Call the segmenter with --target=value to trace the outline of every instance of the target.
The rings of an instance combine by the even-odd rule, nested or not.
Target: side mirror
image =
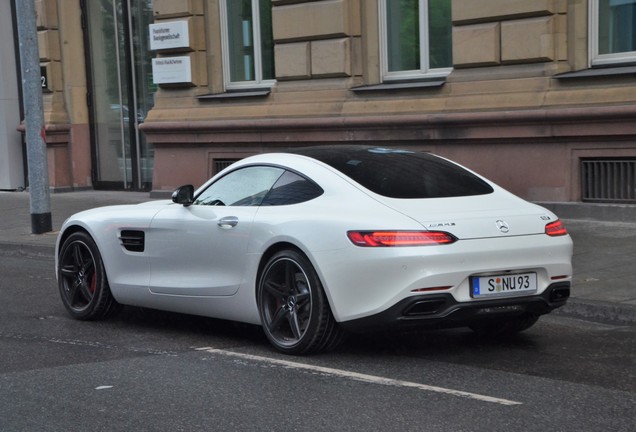
[[[181,204],[187,207],[193,203],[194,187],[191,185],[185,185],[176,189],[172,194],[172,200],[174,203]]]

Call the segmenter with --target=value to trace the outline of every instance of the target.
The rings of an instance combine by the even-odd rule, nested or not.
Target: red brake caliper
[[[94,293],[96,289],[96,275],[94,272],[93,275],[91,277],[90,284],[90,288],[89,288],[92,293]]]

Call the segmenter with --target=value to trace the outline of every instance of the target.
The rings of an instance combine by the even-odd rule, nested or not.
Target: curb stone
[[[9,256],[19,256],[50,259],[53,259],[55,250],[54,246],[44,245],[35,245],[14,243],[0,242],[0,255]]]
[[[557,315],[564,316],[615,325],[636,325],[636,306],[625,304],[617,304],[595,300],[588,300],[574,299],[570,298],[564,306],[553,311],[552,314]]]

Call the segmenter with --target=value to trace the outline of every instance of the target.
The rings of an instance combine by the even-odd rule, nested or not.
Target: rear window
[[[319,147],[295,149],[291,152],[305,155],[324,162],[373,192],[386,197],[411,199],[428,198],[438,198],[481,195],[492,193],[493,189],[488,183],[459,166],[431,154],[394,149],[352,146],[327,146]]]

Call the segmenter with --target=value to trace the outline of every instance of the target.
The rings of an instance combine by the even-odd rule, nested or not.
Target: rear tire
[[[90,235],[82,230],[70,235],[64,242],[59,252],[57,273],[58,277],[58,285],[62,301],[68,312],[74,318],[80,320],[98,320],[110,317],[121,309],[121,305],[115,301],[109,287],[101,256],[96,244]]]
[[[262,325],[266,336],[272,345],[280,352],[295,355],[315,353],[334,349],[342,341],[343,333],[334,318],[321,283],[312,265],[305,256],[294,250],[283,250],[273,255],[267,262],[260,275],[257,291],[257,301]]]
[[[533,326],[539,320],[539,315],[531,314],[526,314],[519,317],[503,319],[472,324],[470,327],[474,332],[483,337],[494,338],[503,338],[510,337]]]

